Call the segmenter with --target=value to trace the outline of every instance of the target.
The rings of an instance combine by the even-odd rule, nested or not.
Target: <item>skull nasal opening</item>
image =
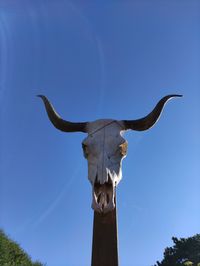
[[[96,177],[93,189],[93,205],[92,205],[94,209],[95,210],[101,213],[105,213],[109,210],[114,208],[114,190],[112,181],[110,175],[109,176],[107,182],[103,183],[105,184],[100,184],[99,180],[98,179],[96,175]]]

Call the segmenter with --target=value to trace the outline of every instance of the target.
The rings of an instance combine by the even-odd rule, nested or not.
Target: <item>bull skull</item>
[[[99,213],[107,213],[115,208],[115,190],[122,177],[122,169],[121,171],[122,159],[126,157],[128,143],[123,137],[123,132],[130,129],[140,131],[146,130],[152,127],[157,122],[165,104],[168,100],[174,97],[180,97],[183,95],[172,95],[168,95],[162,98],[157,104],[151,113],[141,119],[133,120],[118,120],[104,119],[91,122],[74,123],[64,120],[58,115],[49,101],[44,95],[37,95],[43,99],[49,119],[57,129],[66,132],[81,132],[88,133],[88,136],[83,140],[82,145],[84,155],[88,162],[88,178],[92,186],[92,208]]]

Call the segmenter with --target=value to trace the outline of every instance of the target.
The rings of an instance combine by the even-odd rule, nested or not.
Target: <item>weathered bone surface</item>
[[[63,120],[56,112],[51,104],[46,97],[42,95],[37,95],[43,99],[49,119],[57,129],[67,132],[74,132],[79,131],[88,133],[88,136],[83,140],[82,144],[84,155],[88,162],[88,178],[92,186],[92,208],[99,213],[107,213],[115,208],[115,190],[122,177],[122,172],[121,168],[123,159],[126,156],[128,143],[123,137],[124,131],[129,129],[142,131],[150,128],[157,122],[165,104],[168,100],[174,97],[181,97],[181,95],[168,95],[162,98],[157,104],[153,111],[143,118],[135,120],[123,120],[119,121],[110,119],[103,119],[92,122],[75,123]]]

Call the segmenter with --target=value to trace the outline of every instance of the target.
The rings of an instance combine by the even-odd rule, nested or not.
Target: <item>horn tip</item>
[[[179,94],[173,94],[172,97],[183,97],[183,95]]]
[[[167,100],[177,97],[183,97],[183,95],[179,94],[172,94],[168,95],[162,98]]]
[[[36,97],[38,97],[42,99],[44,102],[46,99],[47,98],[43,95],[36,95]]]

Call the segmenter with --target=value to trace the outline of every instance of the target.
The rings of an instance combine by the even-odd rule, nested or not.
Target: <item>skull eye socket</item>
[[[119,146],[120,154],[123,156],[125,156],[127,153],[128,144],[129,143],[125,142],[120,145]]]
[[[82,147],[85,159],[86,158],[87,158],[89,153],[88,148],[88,146],[86,144],[82,143]]]

